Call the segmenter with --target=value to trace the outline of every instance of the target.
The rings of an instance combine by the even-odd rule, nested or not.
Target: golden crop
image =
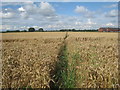
[[[74,67],[76,71],[76,87],[79,88],[114,88],[118,87],[118,80],[119,76],[118,69],[118,34],[116,33],[70,33],[68,34],[72,37],[68,38],[68,45],[69,59],[67,60],[71,61],[67,63],[71,63],[72,60],[75,60],[76,67]]]
[[[27,32],[25,33],[3,33],[2,36],[2,88],[50,88],[50,82],[55,82],[53,78],[56,75],[53,75],[56,68],[56,64],[58,61],[58,56],[60,52],[60,47],[62,46],[66,32],[35,32],[29,33],[31,32]],[[65,41],[66,41],[67,54],[68,66],[68,76],[70,76],[69,73],[70,69],[75,71],[75,87],[80,88],[106,88],[117,87],[118,83],[118,76],[119,78],[118,71],[118,34],[116,33],[108,33],[88,32],[68,32],[68,36]]]
[[[47,34],[45,33],[13,33],[13,36],[12,33],[6,33],[8,34],[3,34],[3,39],[2,52],[3,50],[2,57],[2,65],[3,63],[2,70],[2,87],[5,88],[10,88],[8,87],[15,88],[17,87],[22,88],[27,87],[38,88],[42,88],[49,87],[49,83],[51,80],[50,72],[54,69],[55,63],[57,59],[57,56],[60,45],[63,39],[62,40],[62,35],[56,35],[56,37],[55,39],[51,32],[51,35],[47,33]],[[47,36],[48,35],[48,38],[46,38]]]

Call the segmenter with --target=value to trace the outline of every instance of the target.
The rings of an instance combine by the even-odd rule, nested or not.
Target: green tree
[[[44,31],[43,28],[39,28],[38,30],[39,32],[43,32]]]
[[[35,30],[35,29],[31,27],[31,28],[28,29],[29,32],[34,32]]]
[[[72,29],[72,31],[77,31],[74,29]]]
[[[23,32],[27,32],[27,30],[23,30]]]

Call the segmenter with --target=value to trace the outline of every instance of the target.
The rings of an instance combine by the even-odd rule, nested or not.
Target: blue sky
[[[117,7],[107,8],[104,7],[111,6],[112,3],[113,5],[118,3],[114,2],[110,3],[112,2],[56,2],[52,3],[54,2],[50,3],[52,6],[53,4],[53,7],[57,10],[55,11],[59,14],[72,15],[79,15],[75,13],[74,10],[75,9],[77,5],[87,7],[85,8],[89,8],[89,10],[93,11],[102,10],[104,12],[114,9],[117,9]]]
[[[101,27],[117,27],[118,25],[118,3],[116,2],[3,2],[1,8],[2,6],[2,11],[0,11],[0,16],[2,19],[2,27],[0,27],[0,30],[15,30],[17,29],[22,30],[30,28],[28,27],[33,27],[36,29],[43,27],[45,30],[67,29],[68,28],[73,29],[71,28],[80,29],[97,29]]]

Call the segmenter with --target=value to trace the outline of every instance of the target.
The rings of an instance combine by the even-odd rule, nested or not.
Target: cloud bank
[[[56,8],[55,9],[54,4],[53,4],[46,2],[42,2],[38,3],[30,2],[19,3],[15,2],[17,3],[4,3],[3,2],[2,7],[4,7],[0,13],[0,18],[2,18],[2,27],[0,27],[0,30],[14,30],[18,29],[22,30],[27,29],[30,27],[34,27],[35,29],[44,28],[45,30],[49,30],[66,29],[66,28],[73,29],[97,29],[100,27],[117,27],[117,22],[118,10],[114,9],[111,9],[117,7],[116,4],[112,4],[109,6],[103,8],[110,8],[109,12],[108,10],[104,11],[91,10],[87,7],[82,5],[76,5],[72,11],[70,12],[74,14],[74,15],[59,14],[57,10],[61,10]],[[16,8],[11,8],[11,7],[15,7]]]

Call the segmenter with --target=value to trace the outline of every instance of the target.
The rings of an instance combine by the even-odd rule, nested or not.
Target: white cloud
[[[48,25],[56,23],[56,20],[57,22],[59,18],[55,11],[55,10],[52,5],[46,2],[42,2],[39,4],[35,4],[32,2],[25,2],[27,3],[23,3],[20,8],[12,9],[13,8],[9,9],[11,8],[5,8],[5,11],[3,8],[3,12],[0,12],[0,17],[3,18],[2,24],[4,25],[8,24],[9,25],[13,25],[17,27],[13,27],[12,26],[13,30],[18,28],[19,29],[24,29],[23,25],[24,26],[25,25],[27,27],[31,27],[29,26],[33,27],[32,26],[36,28]],[[9,4],[8,2],[7,5],[10,5],[11,3]],[[9,29],[11,29],[10,27]],[[36,27],[37,26],[39,27]]]
[[[6,7],[5,11],[9,10],[7,9]]]
[[[24,11],[25,11],[30,15],[38,14],[41,15],[46,16],[50,16],[55,14],[55,9],[51,6],[53,5],[51,5],[47,2],[42,2],[37,6],[33,3],[29,2],[31,3],[25,3],[25,4],[22,9],[22,11],[24,7]]]
[[[25,12],[23,12],[20,14],[21,18],[25,18],[25,19],[29,18],[29,15]]]
[[[106,15],[102,15],[103,13],[102,14],[98,16],[98,12],[97,15],[94,11],[90,11],[89,8],[87,8],[83,6],[76,6],[76,7],[74,11],[81,15],[76,16],[78,15],[74,16],[57,14],[55,9],[51,4],[47,2],[43,2],[35,4],[36,3],[30,2],[26,2],[28,3],[22,3],[19,8],[16,8],[12,10],[12,8],[5,8],[5,11],[4,8],[2,12],[0,12],[1,17],[5,17],[3,19],[3,25],[6,25],[6,29],[13,29],[11,30],[18,29],[22,30],[26,29],[27,31],[28,27],[34,27],[36,30],[41,27],[45,30],[49,30],[49,29],[53,30],[60,29],[67,29],[67,28],[71,29],[75,28],[76,29],[87,29],[98,28],[102,26],[109,26],[113,24],[114,24],[115,27],[117,22],[113,23],[112,20],[115,20],[115,18],[111,19],[111,18],[109,15],[109,19],[104,16]],[[109,11],[111,12],[107,12],[107,14],[114,16],[115,11]],[[95,16],[97,17],[95,18],[91,18]],[[112,24],[108,23],[111,22]]]
[[[88,12],[88,9],[83,6],[76,6],[75,11],[77,13],[84,13]]]
[[[37,6],[31,2],[27,2],[26,4],[25,2],[23,7],[27,13],[31,14],[35,14],[39,9],[38,7],[37,9]]]
[[[8,30],[12,29],[12,26],[10,25],[2,25],[0,28],[0,29],[4,30]]]
[[[85,15],[85,17],[90,18],[95,18],[96,13],[92,11],[88,11]]]
[[[88,19],[88,20],[87,24],[92,25],[93,24],[97,24],[95,23],[90,20],[92,19]]]
[[[10,8],[6,8],[1,10],[5,13],[6,12],[12,12],[16,11]]]
[[[17,9],[19,10],[17,11],[24,12],[25,12],[25,9],[22,7],[21,7]]]
[[[109,12],[105,14],[107,15],[105,16],[110,17],[117,17],[118,15],[118,10],[114,9]]]
[[[88,10],[86,7],[82,6],[76,6],[75,10],[73,10],[77,13],[85,15],[83,16],[89,18],[94,18],[95,16],[95,12]]]
[[[75,22],[75,25],[80,25],[82,23],[80,22]]]
[[[1,12],[0,13],[0,18],[12,18],[14,15],[14,13],[10,12],[5,13]]]
[[[106,26],[114,26],[114,24],[112,23],[107,23]]]
[[[41,2],[39,12],[43,14],[44,15],[48,15],[48,16],[52,14],[54,14],[55,10],[49,3],[45,2]]]
[[[47,2],[41,2],[40,6],[42,7],[39,7],[43,10],[47,10],[45,9],[49,10],[50,9],[54,11],[54,8]]]
[[[42,27],[36,26],[31,26],[36,29],[38,29]]]
[[[18,11],[11,8],[4,8],[6,9],[2,9],[2,11],[0,13],[0,18],[5,19],[15,19],[19,17]]]

